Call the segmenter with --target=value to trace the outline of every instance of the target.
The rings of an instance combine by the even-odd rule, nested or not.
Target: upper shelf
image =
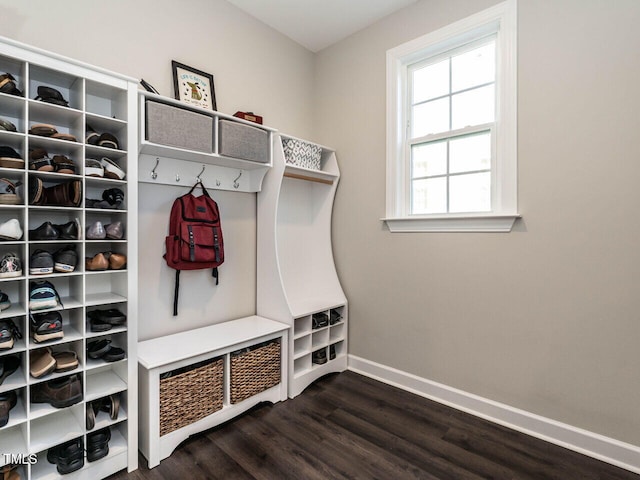
[[[272,144],[274,129],[215,111],[189,105],[174,99],[147,92],[140,91],[139,95],[140,127],[140,146],[141,162],[145,155],[171,160],[172,170],[176,172],[169,179],[161,176],[141,175],[139,181],[149,183],[156,183],[176,185],[175,179],[185,177],[178,170],[191,173],[192,169],[188,164],[181,165],[181,161],[213,166],[216,174],[212,187],[217,188],[253,192],[260,191],[263,177],[272,166],[273,148]],[[241,172],[249,181],[238,187],[236,182],[223,182],[219,180],[228,175],[226,170],[233,170],[234,179]]]

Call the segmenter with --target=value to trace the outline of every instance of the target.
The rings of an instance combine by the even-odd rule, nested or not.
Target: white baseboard
[[[504,426],[636,473],[640,473],[640,446],[630,444],[528,412],[405,372],[349,354],[348,369],[355,372],[427,398],[465,412]]]

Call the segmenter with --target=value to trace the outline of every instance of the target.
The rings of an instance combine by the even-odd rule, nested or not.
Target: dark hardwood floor
[[[121,473],[112,476],[109,480],[134,479],[166,480],[231,479],[379,479],[383,480],[418,479],[469,480],[475,479],[640,480],[638,475],[500,426],[351,372],[345,372],[320,379],[296,398],[274,405],[261,405],[227,424],[189,438],[157,467],[149,471],[145,458],[140,457],[140,468],[131,474]]]

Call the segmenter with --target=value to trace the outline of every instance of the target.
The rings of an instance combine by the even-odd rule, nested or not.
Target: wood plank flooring
[[[173,480],[298,479],[463,480],[507,479],[512,480],[640,480],[640,476],[613,466],[511,430],[351,372],[345,372],[320,379],[296,398],[274,405],[263,405],[226,424],[190,438],[156,468],[149,470],[145,459],[140,456],[140,469],[130,474],[120,472],[108,480]]]

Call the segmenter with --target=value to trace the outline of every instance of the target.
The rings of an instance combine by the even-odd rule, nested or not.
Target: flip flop
[[[9,356],[0,357],[0,386],[7,377],[16,372],[21,363],[19,355],[7,355]]]
[[[53,357],[56,363],[55,368],[55,372],[66,372],[74,369],[78,367],[79,363],[78,358],[76,352],[72,351],[62,351],[60,352],[54,352]]]
[[[101,405],[100,410],[109,413],[111,419],[115,421],[118,417],[120,403],[120,399],[119,394],[109,395],[108,399],[105,399]]]
[[[37,350],[31,353],[30,358],[30,374],[35,378],[40,378],[54,371],[56,367],[56,361],[51,352],[51,349],[49,347]]]

